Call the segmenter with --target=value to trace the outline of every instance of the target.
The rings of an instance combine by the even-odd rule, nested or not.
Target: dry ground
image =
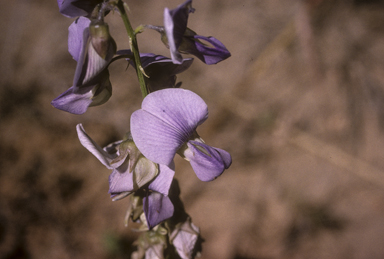
[[[202,259],[255,258],[384,259],[384,6],[381,1],[293,0],[194,0],[196,12],[190,16],[190,27],[200,34],[219,38],[233,54],[231,58],[215,66],[206,66],[197,59],[190,69],[178,77],[184,87],[193,90],[205,99],[210,110],[210,118],[199,129],[199,134],[210,144],[227,150],[233,155],[233,165],[219,179],[209,183],[199,182],[187,162],[177,159],[177,173],[186,209],[201,230],[204,239]],[[114,94],[107,104],[90,109],[85,115],[76,116],[54,109],[49,102],[71,85],[75,64],[67,51],[67,28],[73,20],[60,16],[55,0],[14,0],[0,2],[0,52],[2,60],[0,78],[0,258],[62,259],[73,258],[127,258],[136,233],[122,225],[127,202],[111,202],[107,192],[109,171],[78,143],[74,125],[81,122],[89,134],[101,145],[120,139],[129,128],[129,115],[140,106],[141,97],[134,73],[119,61],[110,67]],[[182,2],[174,0],[127,0],[131,10],[131,21],[135,27],[142,23],[161,25],[163,8],[175,6]],[[138,37],[141,51],[169,55],[155,32],[147,31]],[[120,49],[129,46],[116,13],[108,16],[107,21]]]

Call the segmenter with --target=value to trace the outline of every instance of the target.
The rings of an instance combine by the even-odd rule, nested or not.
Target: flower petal
[[[73,114],[84,114],[92,102],[92,96],[93,98],[92,90],[88,90],[87,92],[80,94],[74,93],[74,87],[70,87],[70,88],[53,100],[51,103],[55,108],[72,113]]]
[[[171,163],[176,152],[190,137],[198,126],[206,120],[208,116],[208,111],[207,106],[203,100],[196,94],[188,90],[171,88],[154,92],[150,94],[143,100],[142,109],[133,113],[131,117],[131,131],[133,139],[139,149],[145,157],[157,163],[168,165]]]
[[[135,189],[133,185],[133,181],[132,179],[133,173],[129,173],[127,172],[121,173],[117,170],[113,170],[109,177],[109,193],[113,196],[114,196],[123,192],[131,192],[135,191]]]
[[[109,192],[113,196],[120,193],[125,192],[132,192],[136,191],[145,185],[156,177],[158,173],[158,169],[156,164],[149,160],[141,156],[136,165],[134,170],[131,172],[115,169],[109,177]]]
[[[152,259],[164,259],[164,247],[165,245],[161,243],[153,243],[155,244],[150,244],[148,248],[145,251],[145,258]],[[143,258],[143,255],[142,257],[136,256],[138,257],[130,257],[133,258]]]
[[[80,17],[77,19],[69,26],[68,31],[69,31],[68,38],[68,50],[69,52],[72,56],[74,60],[78,61],[83,45],[83,42],[84,30],[89,27],[91,21],[87,18],[83,17]]]
[[[174,164],[173,162],[171,167],[169,167],[165,165],[159,164],[159,173],[152,183],[150,183],[149,188],[150,190],[155,191],[164,195],[168,195],[169,190],[175,173],[174,168]]]
[[[170,50],[172,59],[175,64],[181,64],[182,60],[182,57],[178,51],[178,49],[182,41],[182,38],[187,27],[189,13],[194,12],[194,10],[191,6],[193,0],[188,0],[176,8],[172,10],[165,8],[164,13],[164,27],[168,42],[168,46]]]
[[[146,197],[144,197],[143,202],[144,206],[143,207],[147,222],[148,226],[150,229],[154,227],[163,221],[173,216],[174,211],[174,207],[169,197],[156,192],[152,192]]]
[[[227,49],[220,41],[213,37],[207,37],[198,35],[194,35],[193,38],[186,38],[186,40],[191,41],[189,44],[185,44],[190,48],[186,49],[180,49],[180,51],[192,54],[208,65],[217,64],[217,63],[226,59],[231,56],[230,52]],[[209,43],[212,47],[200,41],[201,39]]]
[[[206,104],[202,98],[193,92],[185,89],[164,89],[150,94],[143,100],[142,109],[150,113],[165,122],[178,131],[180,131],[185,137],[189,137],[194,131],[198,125],[202,124],[208,117],[208,109]]]
[[[185,222],[173,231],[172,231],[171,235],[172,239],[172,243],[176,249],[179,256],[183,259],[188,259],[193,258],[193,254],[199,235],[199,228],[192,223],[189,217]]]
[[[230,154],[224,150],[217,148],[212,147],[198,141],[190,140],[187,145],[191,152],[185,152],[185,157],[189,160],[194,171],[199,179],[203,181],[211,181],[215,179],[219,176],[231,165],[232,161]]]
[[[131,132],[135,143],[142,154],[147,158],[156,163],[167,165],[170,165],[174,157],[176,152],[183,143],[183,136],[177,131],[160,119],[144,110],[138,110],[133,113],[131,117]]]
[[[76,86],[81,86],[84,80],[85,75],[87,70],[88,62],[88,49],[90,45],[90,38],[89,27],[86,27],[83,32],[83,36],[81,48],[78,58],[74,78],[73,85]]]
[[[96,6],[98,4],[104,1],[102,0],[57,0],[57,1],[59,8],[60,13],[68,17],[72,17],[73,18],[79,16],[86,16],[90,15],[93,10]]]
[[[99,82],[94,85],[83,87],[76,87],[72,86],[66,91],[52,101],[51,103],[55,108],[75,114],[84,114],[89,107],[95,106],[103,104],[108,101],[112,94],[112,87],[109,78],[109,74],[108,70],[104,70],[99,76]]]
[[[165,8],[164,13],[164,20],[165,30],[168,42],[168,46],[170,50],[171,56],[172,59],[175,64],[181,64],[182,58],[181,54],[178,51],[178,45],[180,45],[180,43],[177,44],[176,41],[174,34],[174,23],[172,19],[172,17],[168,8]]]
[[[99,146],[88,136],[83,127],[82,124],[77,124],[76,128],[79,139],[82,145],[89,151],[104,165],[109,169],[113,169],[115,168],[110,165],[110,163],[116,156],[117,155],[110,154],[105,151]]]

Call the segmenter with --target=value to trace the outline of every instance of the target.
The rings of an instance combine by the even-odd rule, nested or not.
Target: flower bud
[[[89,30],[91,39],[91,43],[97,54],[102,58],[106,60],[110,60],[112,58],[116,51],[116,45],[113,39],[110,35],[109,32],[109,28],[107,24],[103,22],[99,21],[95,21],[97,22],[92,22],[89,27]]]
[[[199,239],[199,228],[192,223],[190,218],[188,218],[187,221],[178,224],[175,228],[170,235],[170,240],[174,247],[176,248],[177,252],[182,259],[189,259],[193,258],[193,254],[194,254],[197,243]]]
[[[166,237],[167,233],[166,229],[160,226],[158,226],[153,229],[142,233],[134,244],[136,245],[138,250],[134,252],[132,258],[138,258],[136,259],[143,258],[160,259],[164,259],[164,250],[167,246],[167,239]]]

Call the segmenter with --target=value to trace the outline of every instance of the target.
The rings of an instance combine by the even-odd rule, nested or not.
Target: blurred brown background
[[[193,90],[205,99],[210,111],[210,117],[199,129],[199,133],[208,144],[228,150],[234,156],[231,168],[213,182],[205,183],[198,180],[188,163],[176,157],[177,173],[186,209],[204,237],[202,259],[320,258],[384,259],[384,5],[382,1],[294,0],[194,0],[196,12],[190,16],[189,27],[201,35],[214,36],[222,41],[232,53],[231,58],[214,66],[207,66],[197,59],[189,70],[179,76],[184,88]],[[92,138],[102,146],[120,139],[129,128],[129,115],[140,107],[141,96],[133,68],[127,70],[125,61],[115,62],[110,68],[114,94],[106,105],[90,108],[85,115],[76,116],[54,109],[50,104],[51,100],[70,87],[76,64],[67,51],[67,28],[74,21],[59,14],[56,0],[14,0],[0,2],[0,85],[0,258],[58,258],[128,258],[137,233],[122,225],[127,204],[125,200],[112,203],[107,192],[109,171],[81,146],[76,136],[75,125],[81,122]],[[162,25],[163,7],[175,8],[182,0],[127,0],[131,10],[130,18],[134,28],[140,24]],[[138,38],[141,51],[169,55],[155,31],[146,31]],[[129,48],[127,38],[118,14],[110,14],[106,18],[119,49]]]

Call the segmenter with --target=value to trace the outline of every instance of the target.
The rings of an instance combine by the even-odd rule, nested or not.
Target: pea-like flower
[[[76,128],[80,142],[87,149],[104,165],[109,169],[113,170],[109,178],[109,192],[114,200],[119,200],[133,193],[139,193],[143,194],[143,209],[149,228],[151,228],[173,215],[174,209],[173,205],[168,196],[169,189],[173,179],[174,173],[174,165],[171,163],[170,167],[161,164],[157,164],[145,158],[137,148],[129,133],[123,140],[112,143],[104,148],[97,145],[86,133],[82,125],[78,124]]]
[[[147,25],[149,26],[146,26],[159,32],[160,32],[163,43],[169,48],[173,62],[178,64],[182,61],[182,57],[180,53],[192,54],[208,65],[215,64],[232,56],[225,46],[217,39],[211,36],[207,37],[198,35],[192,30],[187,27],[188,18],[190,13],[194,12],[195,8],[192,8],[192,0],[188,0],[176,8],[171,10],[165,7],[164,14],[164,27]]]
[[[97,5],[103,2],[103,0],[57,0],[57,1],[59,8],[60,13],[68,17],[89,16]]]
[[[142,104],[142,108],[134,112],[131,117],[131,131],[134,142],[145,157],[156,163],[170,165],[173,161],[174,156],[177,153],[190,162],[198,178],[203,181],[210,181],[221,175],[231,164],[232,160],[230,154],[224,150],[206,145],[196,132],[196,128],[206,120],[208,116],[208,111],[206,103],[196,94],[188,90],[177,88],[170,88],[154,92],[145,97]]]
[[[109,73],[107,68],[113,57],[116,52],[116,45],[113,39],[109,34],[108,25],[100,21],[91,22],[90,20],[84,17],[80,17],[69,26],[68,49],[73,58],[77,61],[77,65],[74,78],[73,86],[52,101],[51,104],[56,108],[75,114],[81,114],[85,113],[88,107],[100,105],[108,101],[112,93],[112,87],[109,78]]]

